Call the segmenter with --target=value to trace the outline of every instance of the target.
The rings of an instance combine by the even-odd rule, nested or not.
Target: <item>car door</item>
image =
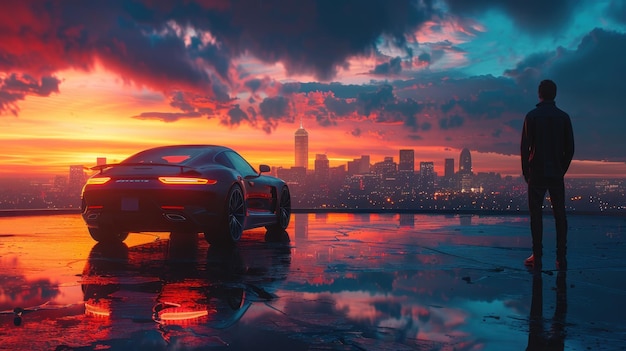
[[[233,165],[236,170],[241,174],[245,188],[247,208],[249,212],[272,212],[274,207],[272,201],[275,190],[265,182],[263,177],[258,175],[258,173],[245,159],[235,152],[226,150],[225,155]]]

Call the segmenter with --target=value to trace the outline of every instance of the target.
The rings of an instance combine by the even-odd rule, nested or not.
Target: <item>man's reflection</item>
[[[551,351],[564,350],[565,331],[564,327],[567,308],[566,281],[566,271],[558,271],[556,281],[556,306],[550,330],[546,331],[544,327],[543,310],[543,291],[542,272],[533,273],[532,296],[529,323],[529,334],[527,351]]]

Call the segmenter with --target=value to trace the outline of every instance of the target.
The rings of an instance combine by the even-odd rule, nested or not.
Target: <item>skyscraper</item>
[[[360,159],[359,168],[359,173],[362,174],[366,174],[370,172],[370,155],[362,155]]]
[[[404,149],[399,151],[399,160],[398,171],[407,171],[414,172],[415,168],[414,155],[414,150],[412,149]]]
[[[446,158],[445,161],[444,177],[447,179],[449,179],[453,177],[454,175],[454,159],[452,158]]]
[[[323,183],[328,182],[330,174],[329,159],[328,161],[327,155],[323,154],[317,154],[315,160],[315,167],[314,172],[316,180]]]
[[[86,179],[86,175],[84,171],[84,165],[71,165],[69,170],[68,191],[72,196],[79,195],[84,184]]]
[[[471,156],[469,149],[464,148],[460,154],[459,169],[459,174],[460,188],[461,192],[468,192],[472,191],[472,180],[473,176]]]
[[[459,165],[459,173],[462,174],[466,174],[470,175],[473,173],[472,170],[472,164],[471,155],[469,149],[465,148],[461,151]]]
[[[303,127],[301,121],[300,127],[295,133],[295,167],[303,167],[308,170],[308,133]]]
[[[435,180],[434,166],[434,162],[420,162],[420,172],[421,190],[427,194],[431,194],[434,192]]]

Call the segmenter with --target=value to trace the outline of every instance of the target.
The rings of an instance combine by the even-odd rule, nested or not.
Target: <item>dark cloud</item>
[[[331,119],[328,113],[314,112],[313,114],[318,125],[325,127],[328,127],[337,125],[337,123]]]
[[[17,116],[19,112],[18,102],[25,99],[27,95],[48,96],[53,93],[58,93],[60,81],[58,78],[51,76],[43,76],[39,80],[27,74],[18,75],[12,74],[4,79],[0,79],[0,114],[7,112]]]
[[[247,52],[268,63],[282,62],[289,73],[305,73],[314,74],[318,79],[327,80],[333,77],[339,68],[343,67],[349,57],[374,52],[376,40],[383,34],[389,37],[398,45],[406,45],[405,34],[413,31],[433,14],[432,1],[397,1],[375,0],[366,1],[348,0],[338,2],[331,0],[303,0],[295,2],[287,2],[280,0],[266,0],[261,2],[231,1],[229,8],[219,13],[213,13],[205,19],[191,22],[197,27],[208,29],[215,34],[234,55]]]
[[[259,104],[259,108],[261,116],[267,120],[272,119],[277,119],[288,116],[289,112],[289,101],[286,97],[278,96],[276,97],[272,97],[266,98]]]
[[[608,16],[626,25],[626,2],[622,0],[613,0],[608,6],[606,12]]]
[[[374,84],[369,85],[358,85],[335,83],[314,83],[302,83],[298,84],[298,89],[294,91],[305,93],[319,91],[327,91],[332,92],[335,97],[344,99],[353,98],[357,98],[361,94],[375,93],[379,88],[379,86]]]
[[[192,59],[202,59],[204,63],[219,75],[222,79],[229,80],[228,73],[230,65],[230,57],[229,57],[221,51],[217,45],[209,43],[204,43],[197,37],[192,37],[190,46],[188,48],[189,54]]]
[[[340,68],[347,67],[348,58],[373,53],[378,39],[383,35],[391,42],[409,51],[405,35],[413,32],[433,14],[432,1],[345,0],[339,3],[331,0],[304,0],[293,2],[266,0],[260,2],[215,0],[207,1],[164,2],[145,0],[120,0],[86,3],[78,0],[55,2],[26,0],[15,3],[0,2],[0,73],[28,74],[36,79],[70,68],[87,71],[93,69],[97,61],[126,81],[167,93],[172,90],[187,90],[213,96],[223,103],[231,99],[230,70],[233,58],[249,55],[268,63],[282,63],[290,74],[312,74],[321,79],[330,80]],[[261,87],[253,81],[247,85],[254,93]],[[395,60],[389,68],[397,69]]]
[[[236,105],[236,106],[229,110],[228,112],[229,120],[227,123],[229,125],[239,125],[242,121],[247,120],[245,121],[249,120],[248,116],[244,111],[240,109],[239,105]]]
[[[378,115],[378,122],[402,122],[404,126],[408,127],[414,131],[418,129],[418,114],[423,110],[423,106],[411,99],[407,99],[405,100],[399,100],[389,104],[384,105]]]
[[[357,105],[359,113],[365,116],[369,116],[372,111],[381,109],[384,105],[395,102],[395,97],[393,93],[393,86],[386,84],[381,86],[380,86],[376,92],[368,93],[360,93],[357,98]]]
[[[289,82],[291,83],[286,83],[282,85],[280,90],[282,95],[283,94],[287,95],[296,93],[300,91],[301,84],[297,82]]]
[[[524,1],[514,0],[444,0],[448,5],[450,12],[460,15],[472,15],[489,12],[495,9],[500,10],[510,17],[519,28],[536,35],[545,34],[552,34],[561,30],[571,21],[576,12],[581,1],[567,0],[554,0],[547,2],[544,0],[528,0]]]
[[[21,76],[21,77],[15,74],[12,74],[3,81],[2,89],[5,90],[27,94],[31,94],[41,96],[48,96],[54,92],[59,92],[58,86],[60,82],[56,77],[42,77],[40,81],[26,74]]]
[[[489,119],[494,119],[501,118],[505,112],[513,112],[520,113],[527,109],[528,104],[519,104],[520,98],[519,91],[511,90],[507,91],[503,90],[480,90],[467,98],[454,102],[465,111],[470,117],[478,119],[482,118]]]
[[[361,129],[360,128],[356,128],[352,130],[351,133],[352,136],[359,137],[362,133]]]
[[[402,69],[402,61],[400,57],[396,57],[389,60],[389,62],[385,62],[378,65],[375,68],[371,73],[378,75],[396,75],[401,73]]]
[[[202,113],[198,112],[177,113],[161,112],[145,112],[140,114],[132,117],[132,118],[143,120],[159,120],[164,122],[169,123],[177,121],[181,119],[192,118],[198,118],[202,116]]]
[[[332,96],[327,96],[324,101],[324,106],[331,112],[337,115],[342,116],[347,116],[355,112],[356,108],[356,103],[345,100],[347,99],[342,99],[336,98]]]
[[[262,81],[259,79],[250,79],[244,83],[245,86],[249,88],[252,92],[256,92],[261,86],[262,85]]]
[[[553,52],[531,57],[519,63],[516,68],[505,73],[517,81],[521,89],[528,91],[530,95],[535,96],[539,81],[543,79],[553,79],[558,87],[556,103],[569,113],[572,119],[577,144],[575,157],[581,159],[594,159],[618,161],[626,161],[626,156],[622,150],[626,150],[626,140],[623,136],[623,132],[626,128],[626,121],[623,117],[624,82],[626,81],[626,72],[623,68],[623,62],[626,62],[626,34],[608,31],[601,29],[595,29],[583,38],[579,46],[574,50],[557,49]]]
[[[439,127],[444,130],[459,128],[463,126],[464,122],[464,118],[458,115],[454,115],[447,118],[441,118],[439,121]]]
[[[178,91],[173,93],[172,94],[170,98],[171,98],[170,105],[179,109],[185,112],[191,112],[195,110],[195,108],[192,103],[190,103],[186,97],[184,92]]]
[[[418,56],[418,61],[421,62],[427,63],[431,63],[431,55],[427,53],[423,53]]]

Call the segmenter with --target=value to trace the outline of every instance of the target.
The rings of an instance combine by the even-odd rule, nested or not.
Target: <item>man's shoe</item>
[[[533,253],[531,256],[524,260],[524,265],[528,267],[532,267],[539,268],[542,266],[541,257],[536,258]]]
[[[531,267],[534,266],[535,262],[535,259],[534,254],[524,260],[524,265],[527,266]]]

